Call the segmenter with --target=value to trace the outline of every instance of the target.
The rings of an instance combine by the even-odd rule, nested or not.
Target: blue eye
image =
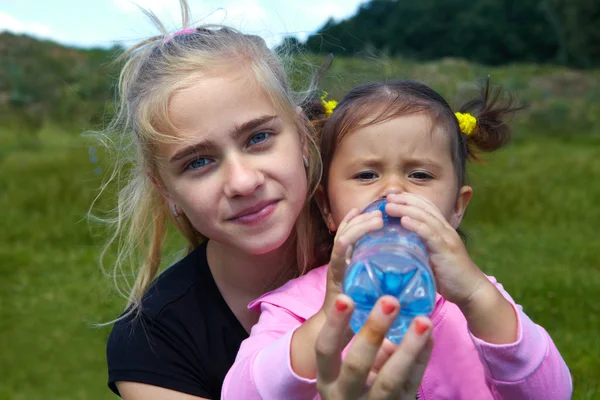
[[[378,177],[376,173],[369,171],[364,171],[366,172],[362,172],[354,176],[354,179],[361,180],[363,181],[376,179]]]
[[[248,143],[250,144],[248,145],[253,145],[261,143],[267,140],[270,135],[270,133],[266,132],[259,132],[251,137]]]
[[[194,160],[188,164],[187,169],[199,169],[209,164],[210,162],[210,160],[206,158],[200,158]]]

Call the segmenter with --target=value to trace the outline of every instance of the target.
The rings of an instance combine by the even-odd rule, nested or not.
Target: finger
[[[396,351],[390,358],[379,372],[371,388],[369,399],[374,400],[393,398],[414,398],[419,386],[431,353],[431,337],[432,323],[427,317],[416,317],[413,321],[410,327]]]
[[[442,235],[437,234],[430,225],[418,220],[406,216],[401,218],[401,225],[408,230],[417,234],[424,242],[430,253],[442,253],[446,248],[446,243]]]
[[[345,336],[354,307],[353,301],[347,295],[337,295],[335,301],[334,306],[330,309],[325,323],[317,338],[315,347],[317,364],[317,379],[323,384],[328,384],[336,380],[339,374],[341,362],[341,354],[342,350],[347,344]]]
[[[347,264],[349,253],[358,240],[362,238],[366,234],[377,230],[383,228],[383,220],[380,212],[378,210],[377,213],[365,219],[358,219],[358,217],[346,226],[343,232],[339,232],[334,241],[334,245],[331,254],[329,266],[335,280],[339,282],[343,279],[343,275]]]
[[[437,206],[428,198],[424,196],[412,193],[404,192],[402,193],[395,193],[389,194],[386,198],[389,203],[410,204],[422,204],[427,208],[431,207],[431,208],[439,210]]]
[[[334,241],[334,246],[337,244],[348,244],[353,245],[366,234],[375,230],[381,229],[384,223],[381,212],[375,211],[373,214],[364,219],[359,219],[358,217],[347,225],[344,230],[339,232]]]
[[[345,222],[343,227],[340,227],[337,231],[337,233],[342,233],[348,226],[368,220],[378,216],[381,218],[382,214],[380,210],[375,210],[365,213],[360,213],[356,215],[352,214],[353,216]],[[341,223],[340,226],[342,225]]]
[[[438,224],[446,228],[451,228],[445,217],[439,212],[435,210],[423,208],[420,204],[402,204],[390,203],[386,206],[386,210],[390,216],[397,217],[411,216],[413,218]]]
[[[338,226],[336,231],[339,231],[351,220],[357,216],[360,215],[360,211],[356,208],[352,208],[346,215],[342,220]]]
[[[372,371],[377,372],[382,368],[385,363],[391,356],[395,351],[398,346],[385,338],[378,352],[372,367]]]
[[[342,364],[339,376],[339,388],[342,398],[351,398],[355,393],[360,393],[362,389],[386,334],[396,318],[398,314],[400,307],[398,300],[390,296],[383,296],[377,302],[364,325],[357,334]]]
[[[383,221],[381,212],[378,210],[371,212],[367,213],[356,216],[344,223],[337,231],[334,241],[334,246],[331,252],[336,252],[338,256],[343,256],[346,250],[345,250],[348,245],[347,239],[349,230],[351,232],[355,231],[357,226],[363,226],[364,224],[379,220]],[[350,213],[347,215],[351,215]]]
[[[399,204],[389,204],[390,210],[390,215],[401,215],[401,223],[403,227],[415,233],[426,242],[430,250],[435,251],[443,251],[445,242],[449,235],[456,235],[456,231],[449,225],[445,219],[441,219],[419,207],[415,206]]]
[[[446,221],[446,219],[439,208],[432,202],[428,198],[410,193],[403,193],[399,194],[391,194],[387,197],[389,205],[393,206],[389,209],[394,211],[393,205],[400,205],[413,206],[421,209],[434,216],[442,221]],[[396,212],[392,211],[393,216],[402,216],[396,214]],[[386,212],[388,209],[386,205]]]
[[[433,338],[430,334],[425,345],[425,346],[418,356],[416,360],[415,365],[412,369],[409,375],[407,383],[404,386],[404,392],[407,396],[407,398],[413,399],[418,391],[420,386],[429,361],[430,359],[433,347]]]
[[[366,383],[368,389],[372,384],[376,378],[378,372],[389,358],[395,351],[398,346],[387,339],[384,340],[377,354],[374,362],[368,375]]]
[[[349,224],[353,223],[358,222],[372,218],[377,215],[381,215],[381,211],[377,210],[372,211],[367,213],[361,213],[357,208],[353,208],[353,209],[349,211],[339,225],[336,232],[336,236],[346,228]]]
[[[368,390],[376,379],[377,377],[377,372],[372,369],[373,370],[369,371],[365,385],[365,389]]]

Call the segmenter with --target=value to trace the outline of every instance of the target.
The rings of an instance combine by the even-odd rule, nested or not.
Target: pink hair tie
[[[196,30],[195,28],[184,28],[175,32],[171,35],[164,39],[163,44],[165,44],[177,36],[191,34],[197,31]]]

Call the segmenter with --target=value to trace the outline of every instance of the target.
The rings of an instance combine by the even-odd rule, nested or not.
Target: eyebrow
[[[232,139],[236,140],[244,134],[272,121],[280,118],[275,115],[266,115],[251,120],[239,125],[235,125],[233,129],[229,133]],[[213,149],[217,147],[214,141],[210,140],[207,140],[202,142],[193,144],[182,149],[172,156],[169,161],[171,163],[175,162],[187,157],[192,154]]]
[[[427,165],[431,167],[440,168],[440,164],[436,160],[429,158],[424,158],[412,157],[404,160],[403,164],[407,166],[412,167],[420,165]],[[374,168],[379,167],[383,163],[382,159],[378,157],[369,156],[363,158],[359,156],[349,160],[353,164],[359,164]]]

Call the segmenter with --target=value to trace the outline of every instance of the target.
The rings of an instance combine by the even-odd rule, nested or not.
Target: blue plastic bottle
[[[400,313],[386,337],[394,343],[398,344],[406,332],[413,318],[419,315],[429,316],[433,310],[435,303],[436,290],[434,277],[428,262],[428,254],[420,238],[414,233],[407,230],[401,226],[399,218],[389,217],[385,211],[386,199],[380,199],[368,206],[363,213],[380,209],[383,215],[384,227],[377,231],[367,234],[356,244],[350,263],[346,270],[343,286],[344,293],[351,297],[355,303],[355,309],[349,326],[356,332],[362,327],[378,298],[385,294],[397,297],[401,305]]]

